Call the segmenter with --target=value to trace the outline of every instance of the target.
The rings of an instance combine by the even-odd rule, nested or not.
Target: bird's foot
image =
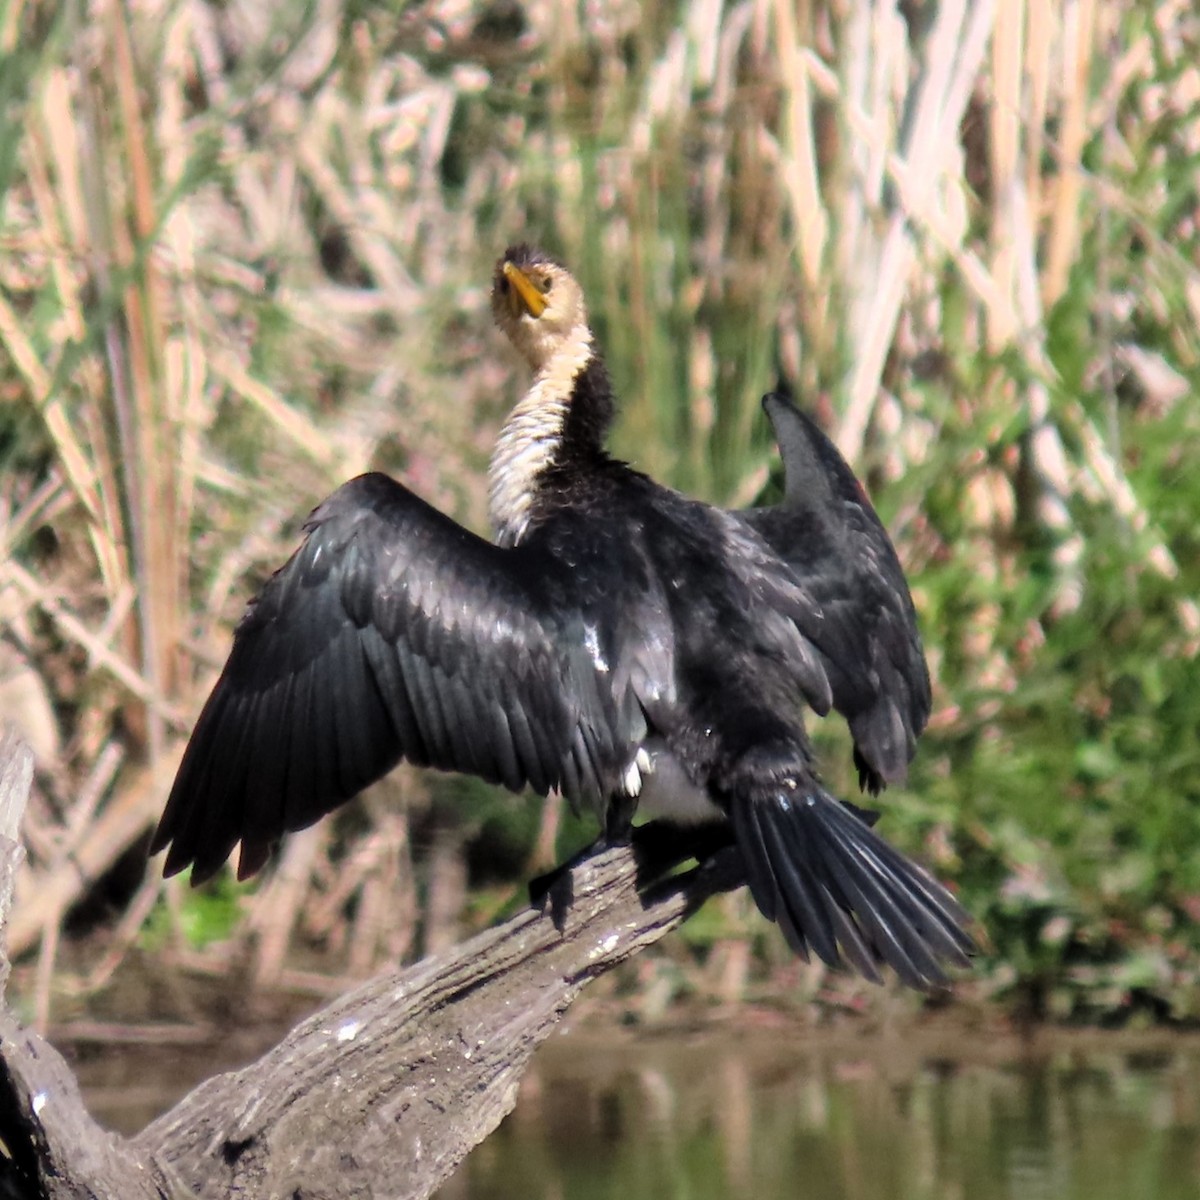
[[[641,887],[670,873],[692,858],[701,864],[735,840],[729,823],[721,819],[683,826],[663,821],[652,821],[634,828],[632,842],[639,869],[638,878]]]
[[[585,859],[597,850],[602,842],[598,841],[586,847],[561,864],[533,878],[527,885],[531,903],[535,907],[543,907],[548,896],[565,881],[569,881],[570,872]]]
[[[583,848],[557,867],[532,879],[528,886],[531,905],[543,911],[549,907],[553,923],[561,931],[574,899],[573,874],[575,869],[594,856],[619,845],[632,845],[637,867],[637,887],[643,889],[665,878],[685,863],[693,859],[703,864],[734,843],[732,829],[724,819],[683,826],[661,821],[654,821],[635,827],[628,826],[610,831]]]
[[[611,844],[607,837],[602,836],[577,852],[560,865],[536,877],[529,882],[528,887],[531,905],[543,911],[549,906],[553,922],[559,931],[563,930],[566,915],[574,900],[573,881],[572,874],[575,868],[597,854],[609,848]]]

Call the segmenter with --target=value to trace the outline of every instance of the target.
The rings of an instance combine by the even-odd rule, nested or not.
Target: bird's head
[[[568,271],[555,259],[541,250],[525,245],[509,247],[496,264],[492,289],[492,309],[496,322],[534,371],[539,371],[566,343],[582,338],[589,341],[586,307],[581,287]]]

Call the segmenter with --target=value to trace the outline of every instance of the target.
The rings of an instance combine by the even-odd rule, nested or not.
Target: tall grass
[[[471,525],[484,523],[483,470],[492,435],[520,383],[486,315],[490,263],[507,242],[530,238],[560,252],[580,273],[624,404],[616,449],[669,482],[727,504],[749,504],[765,487],[774,460],[757,402],[781,378],[796,388],[868,480],[911,569],[939,689],[912,790],[889,802],[889,829],[960,881],[995,937],[995,982],[1017,981],[1036,1004],[1128,1003],[1120,965],[1138,961],[1147,992],[1180,1011],[1199,879],[1195,748],[1200,424],[1192,399],[1200,374],[1199,17],[1183,0],[1131,5],[1113,0],[961,0],[923,9],[745,0],[741,3],[381,7],[77,1],[0,7],[0,603],[9,671],[31,681],[24,719],[49,729],[15,945],[42,944],[47,979],[62,917],[157,815],[175,757],[249,589],[288,552],[306,508],[354,471],[380,464]],[[469,796],[465,841],[485,826],[498,856],[522,862],[538,817],[506,800],[402,775],[412,825],[378,802],[288,852],[286,872],[248,904],[271,975],[296,943],[337,940],[356,966],[441,938],[411,881],[394,856],[433,842]],[[740,927],[729,913],[694,930],[726,966]],[[835,731],[822,727],[834,781],[848,787]],[[388,895],[404,916],[398,933],[378,934]],[[147,880],[129,912],[147,911],[159,885]],[[239,906],[221,892],[212,903],[226,925]]]

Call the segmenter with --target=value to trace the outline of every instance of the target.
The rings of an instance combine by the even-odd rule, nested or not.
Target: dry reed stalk
[[[103,253],[97,245],[94,215],[96,185],[93,175],[94,130],[87,130],[87,102],[79,103],[78,88],[66,71],[56,72],[39,108],[40,129],[36,127],[30,142],[31,180],[41,219],[39,229],[49,231],[51,244],[62,248],[55,256],[58,281],[65,286],[66,307],[77,340],[75,346],[63,342],[56,347],[60,359],[82,354],[78,393],[72,397],[73,418],[82,433],[79,452],[88,460],[89,478],[86,491],[75,481],[75,495],[91,518],[88,532],[96,553],[105,592],[110,596],[122,593],[131,580],[125,518],[119,481],[99,399],[107,385],[100,362],[81,333],[86,319],[81,289],[75,286],[75,275],[87,265],[86,282],[93,286],[104,273]]]
[[[97,815],[85,838],[63,866],[51,872],[24,871],[18,878],[18,904],[14,910],[8,931],[9,954],[14,957],[24,953],[39,940],[47,923],[46,913],[65,914],[132,844],[139,840],[161,811],[162,798],[177,763],[168,758],[160,762],[156,770],[137,768],[127,771],[114,799]]]
[[[524,873],[532,877],[550,870],[557,862],[557,841],[563,813],[563,798],[559,792],[552,791],[541,801],[538,829],[532,848],[525,862]]]
[[[780,139],[783,149],[781,167],[797,237],[800,266],[810,292],[819,293],[826,263],[825,250],[829,235],[829,223],[820,189],[814,138],[815,123],[808,74],[803,65],[795,8],[791,0],[775,0],[773,7],[780,75],[783,91],[783,116]]]
[[[1017,189],[1023,189],[1020,152],[1022,120],[1023,46],[1026,28],[1026,0],[998,0],[995,26],[992,41],[990,127],[988,143],[992,201],[990,228],[990,278],[1004,302],[987,308],[987,333],[989,350],[994,354],[1018,334],[1016,290],[1017,285],[1016,206],[1022,201]],[[1032,233],[1033,225],[1029,221],[1022,222],[1026,236]]]
[[[98,510],[94,498],[94,474],[81,445],[74,433],[64,402],[52,396],[52,379],[22,329],[21,323],[10,305],[0,296],[0,336],[12,364],[20,373],[55,445],[57,456],[78,499],[93,520],[98,519]],[[114,551],[106,545],[106,553],[100,556],[102,565],[111,563]]]
[[[46,907],[43,913],[43,925],[33,985],[33,1028],[44,1036],[50,1025],[53,984],[61,933],[61,927],[65,914],[64,908]]]
[[[339,47],[344,8],[331,0],[311,26],[243,7],[153,0],[133,9],[96,0],[85,31],[33,90],[20,177],[8,192],[0,283],[0,381],[39,413],[55,458],[53,474],[0,530],[0,545],[17,545],[50,514],[71,548],[88,541],[94,563],[86,585],[38,579],[17,553],[23,577],[4,575],[25,616],[85,653],[81,670],[113,676],[71,731],[79,779],[93,774],[129,697],[149,705],[152,741],[198,703],[250,585],[290,550],[304,509],[395,437],[405,478],[433,500],[480,523],[488,431],[516,384],[487,333],[486,276],[498,245],[519,236],[554,239],[585,276],[612,363],[627,374],[627,443],[662,441],[642,465],[741,504],[756,496],[768,465],[756,400],[779,359],[809,397],[832,390],[842,446],[858,461],[869,426],[881,432],[883,477],[927,460],[943,419],[916,387],[899,389],[883,368],[941,348],[943,279],[966,310],[965,329],[999,356],[1015,355],[1025,380],[985,375],[980,406],[1026,405],[1045,524],[1073,547],[1066,505],[1082,493],[1151,538],[1150,561],[1165,573],[1177,566],[1091,414],[1060,401],[1041,326],[1078,264],[1097,204],[1138,225],[1157,265],[1172,260],[1188,304],[1200,313],[1200,282],[1104,162],[1084,175],[1085,152],[1153,62],[1169,25],[1189,17],[1188,0],[1167,0],[1130,45],[1113,44],[1124,18],[1117,0],[1001,0],[943,5],[924,34],[892,4],[793,10],[780,1],[690,6],[678,23],[648,21],[632,3],[582,14],[561,0],[534,0],[526,32],[511,44],[475,39],[473,10],[439,1],[421,10],[436,26],[368,13]],[[366,853],[312,858],[314,928],[328,934],[357,890],[363,915],[345,947],[358,965],[384,944],[369,912],[395,891],[379,840]],[[972,212],[958,127],[971,92],[987,100],[990,206]],[[107,810],[94,794],[59,814],[47,807],[35,836],[42,862]],[[1008,461],[961,490],[982,524],[1007,522]],[[5,10],[0,46],[13,39],[20,4]],[[1125,127],[1113,125],[1114,154],[1133,154]],[[1111,69],[1094,81],[1097,48],[1111,50]],[[979,662],[995,651],[995,631],[982,630]],[[52,307],[54,318],[34,329],[29,314]]]
[[[1049,0],[1026,0],[1026,35],[1024,39],[1024,75],[1027,98],[1022,110],[1027,149],[1025,156],[1025,188],[1029,197],[1030,209],[1040,224],[1043,214],[1043,186],[1042,165],[1052,89],[1052,63],[1058,7]]]
[[[709,981],[709,993],[721,1004],[735,1011],[744,1003],[753,965],[751,945],[748,939],[743,936],[718,942],[713,948],[706,973]]]
[[[325,156],[324,149],[331,136],[330,130],[319,124],[298,145],[297,162],[308,180],[369,270],[390,311],[399,314],[413,311],[420,306],[420,296],[409,273],[400,262],[391,244],[364,209],[362,198],[344,183]]]
[[[35,789],[31,795],[31,801],[24,818],[23,835],[28,869],[36,875],[42,863],[48,862],[55,855],[61,816],[61,807],[53,802],[54,798]],[[23,728],[20,736],[26,737]]]
[[[1060,131],[1057,147],[1058,173],[1054,183],[1044,268],[1041,274],[1042,307],[1049,308],[1061,297],[1067,287],[1069,271],[1077,255],[1080,232],[1080,208],[1084,174],[1082,159],[1088,133],[1087,109],[1089,96],[1088,81],[1092,65],[1097,0],[1074,0],[1063,7],[1063,58]]]
[[[459,831],[439,826],[435,831],[426,866],[426,899],[423,935],[423,952],[428,956],[450,949],[462,936],[461,920],[466,898],[467,870],[463,852],[463,839]]]
[[[273,984],[281,973],[294,929],[308,901],[313,861],[321,854],[328,839],[328,825],[322,823],[300,832],[287,839],[268,882],[256,894],[245,929],[255,941],[253,976],[256,987]]]
[[[24,5],[23,0],[10,0],[0,12],[0,51],[6,55],[11,54],[17,47],[21,24],[22,12]]]
[[[388,880],[373,874],[363,882],[349,935],[346,959],[346,975],[352,979],[365,979],[381,959],[385,941],[385,930],[391,915],[391,891]]]
[[[840,450],[853,462],[859,457],[916,252],[910,220],[934,222],[932,209],[949,160],[957,155],[956,135],[990,35],[994,16],[994,0],[982,0],[967,6],[960,1],[939,6],[923,49],[921,69],[909,95],[912,116],[900,147],[904,170],[897,173],[898,205],[883,235],[865,258],[871,265],[859,273],[864,285],[862,296],[850,306],[848,336],[856,350],[847,390],[847,403],[835,437]]]
[[[92,664],[105,670],[133,695],[153,708],[158,714],[175,723],[181,723],[181,717],[166,698],[155,691],[153,685],[140,674],[138,668],[130,663],[105,640],[95,635],[54,596],[27,571],[13,560],[0,566],[0,581],[6,580],[14,585],[59,628],[64,638],[85,650]]]
[[[39,524],[49,525],[63,516],[63,510],[71,501],[60,474],[53,467],[40,484],[36,484],[14,512],[7,494],[0,502],[0,560],[7,560],[13,553],[17,545],[25,540]],[[15,485],[16,481],[9,479],[8,484]]]
[[[76,1020],[56,1024],[50,1031],[53,1041],[60,1045],[98,1044],[108,1046],[127,1045],[146,1046],[210,1046],[224,1031],[206,1024],[174,1024],[163,1022],[137,1023],[121,1023],[90,1020]],[[98,1108],[104,1107],[104,1097],[111,1097],[109,1104],[115,1101],[138,1103],[139,1089],[126,1083],[112,1088],[88,1088],[89,1103]],[[146,1084],[143,1103],[156,1101],[161,1094],[161,1084]]]
[[[123,287],[122,325],[110,324],[106,340],[118,442],[114,452],[125,510],[129,513],[133,568],[138,587],[136,641],[143,672],[156,691],[172,696],[177,688],[176,648],[179,640],[183,559],[179,523],[176,444],[170,414],[175,398],[165,395],[163,368],[165,335],[161,280],[155,258],[147,249],[160,219],[158,196],[160,184],[150,163],[148,133],[142,121],[127,15],[118,4],[106,8],[108,42],[112,49],[110,86],[117,99],[118,121],[110,132],[99,119],[92,123],[104,138],[102,154],[118,155],[128,166],[128,189],[123,210],[92,202],[91,223],[112,261],[108,287]],[[147,712],[146,734],[152,760],[164,751],[165,728],[152,709]],[[102,160],[92,165],[94,173],[106,169]]]
[[[315,939],[332,941],[336,936],[345,936],[344,913],[347,906],[358,891],[363,881],[376,867],[380,846],[379,840],[368,837],[359,842],[348,856],[336,864],[325,861],[326,885],[323,890],[313,896],[305,912],[305,931]]]
[[[164,886],[156,873],[150,873],[134,894],[111,933],[106,939],[103,953],[90,967],[86,975],[79,981],[78,990],[84,996],[95,995],[107,986],[127,955],[141,936],[145,925],[159,901]]]
[[[1024,68],[1028,10],[1025,0],[1000,0],[992,49],[989,161],[991,199],[989,227],[990,262],[987,276],[991,288],[985,310],[987,345],[993,355],[1019,340],[1026,355],[1039,362],[1039,377],[1025,386],[1023,398],[1034,432],[1029,444],[1029,456],[1039,487],[1039,517],[1048,529],[1056,530],[1061,540],[1056,557],[1061,572],[1059,610],[1075,607],[1082,593],[1074,572],[1083,548],[1072,527],[1065,500],[1071,489],[1067,460],[1057,429],[1049,418],[1050,399],[1045,381],[1053,376],[1043,348],[1042,314],[1038,295],[1027,285],[1037,274],[1037,214],[1030,209],[1022,140],[1025,78]]]
[[[218,353],[208,361],[210,369],[238,395],[261,411],[275,429],[316,463],[333,471],[336,449],[326,434],[300,412],[291,406],[266,385],[252,378],[232,357]]]
[[[109,740],[94,763],[66,817],[55,854],[48,860],[47,869],[52,871],[62,866],[87,835],[95,813],[111,786],[126,756],[125,747],[113,740]]]
[[[402,961],[414,955],[421,910],[417,884],[417,872],[413,857],[409,816],[411,796],[398,811],[393,802],[388,804],[386,794],[400,788],[386,788],[374,793],[367,802],[373,829],[372,839],[378,851],[363,886],[374,891],[370,903],[364,903],[356,914],[349,940],[348,962],[353,970],[365,975],[378,961]]]

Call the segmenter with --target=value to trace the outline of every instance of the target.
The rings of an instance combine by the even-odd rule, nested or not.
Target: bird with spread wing
[[[890,540],[849,467],[815,423],[779,394],[763,398],[786,469],[784,498],[775,506],[730,512],[684,497],[609,455],[604,440],[614,415],[613,393],[577,281],[555,258],[527,246],[515,246],[497,264],[492,293],[493,316],[534,373],[531,384],[502,427],[488,473],[494,543],[472,533],[384,474],[365,474],[345,484],[311,514],[301,546],[252,601],[237,628],[229,658],[195,727],[151,848],[167,850],[166,874],[191,866],[193,882],[212,876],[240,842],[239,878],[259,870],[282,833],[306,827],[382,776],[402,759],[545,794],[556,787],[576,806],[593,808],[610,840],[627,837],[635,810],[675,826],[717,826],[738,843],[754,900],[798,952],[878,978],[881,963],[918,988],[943,983],[945,965],[965,965],[973,948],[964,912],[945,887],[874,832],[872,814],[829,795],[819,780],[802,713],[840,711],[850,726],[861,784],[872,793],[903,778],[930,710],[930,683],[908,587]]]

